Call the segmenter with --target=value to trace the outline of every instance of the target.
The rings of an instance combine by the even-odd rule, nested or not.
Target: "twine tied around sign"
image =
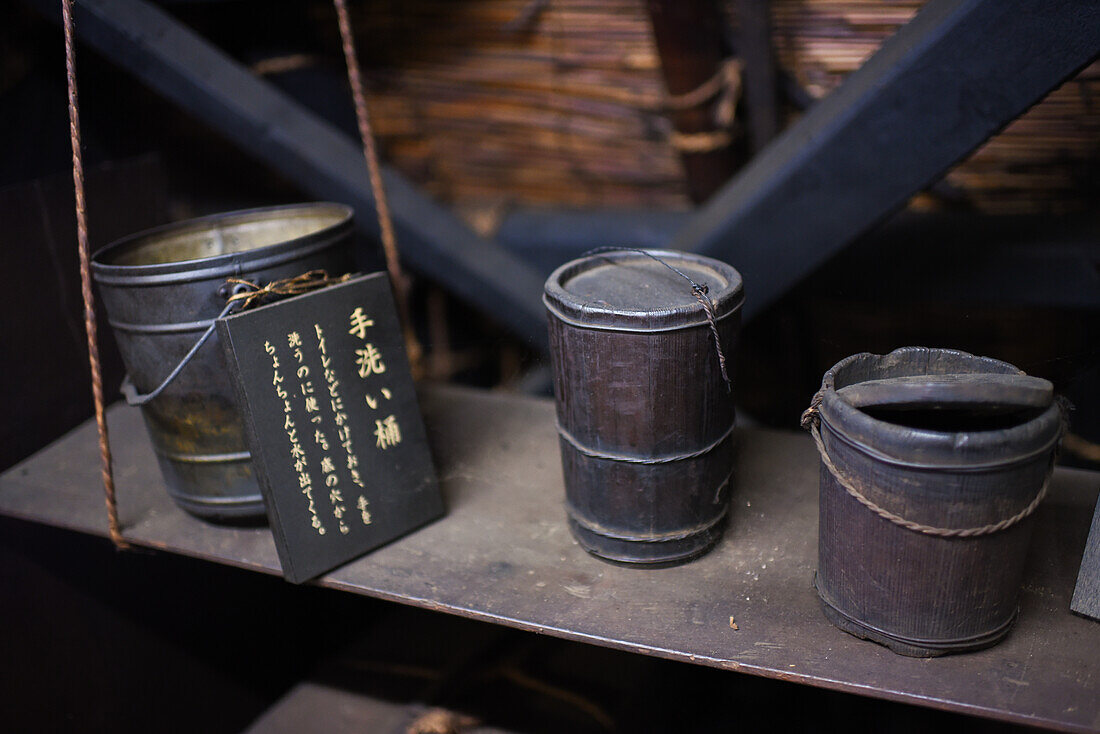
[[[720,371],[728,393],[732,391],[732,384],[727,371],[726,360],[716,324],[717,318],[714,304],[708,296],[710,287],[705,283],[697,283],[688,275],[652,253],[642,248],[607,246],[592,249],[582,253],[581,258],[605,252],[622,251],[636,252],[646,256],[659,263],[684,279],[690,284],[692,294],[703,308],[715,345]]]
[[[345,282],[350,278],[352,274],[347,274],[337,277],[330,277],[324,269],[317,269],[292,277],[270,282],[263,286],[243,278],[227,278],[226,283],[232,292],[227,299],[227,305],[237,303],[241,311],[275,297],[286,297],[303,294],[311,291]]]
[[[824,396],[823,389],[814,394],[809,407],[801,415],[801,426],[811,434],[821,458],[822,463],[840,486],[854,499],[880,517],[903,528],[926,535],[945,538],[971,538],[992,534],[1012,527],[1034,513],[1048,493],[1058,452],[1058,446],[1066,425],[1065,415],[1069,407],[1068,402],[1060,399],[1058,404],[1063,416],[1062,425],[1042,486],[1031,502],[1024,508],[1012,516],[998,522],[971,528],[943,528],[922,524],[905,518],[882,507],[866,496],[851,479],[844,475],[832,460],[822,438],[820,430],[821,417],[820,410]]]

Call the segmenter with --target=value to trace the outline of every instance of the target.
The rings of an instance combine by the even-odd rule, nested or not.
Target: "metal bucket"
[[[549,330],[568,518],[573,535],[590,554],[624,564],[667,565],[683,562],[708,551],[720,538],[729,504],[734,414],[732,388],[724,381],[707,313],[692,292],[691,282],[707,286],[722,349],[730,358],[737,341],[743,295],[741,276],[730,266],[713,259],[672,251],[618,251],[574,260],[557,269],[546,282],[544,300],[549,312]]]
[[[320,268],[339,275],[354,269],[351,248],[352,210],[339,204],[316,203],[233,212],[177,223],[136,234],[103,248],[92,257],[92,270],[133,387],[142,394],[155,390],[184,358],[225,307],[229,293],[225,279],[233,276],[263,284]],[[223,354],[215,332],[162,392],[141,407],[172,500],[188,512],[209,519],[242,519],[263,517],[264,505],[253,471]]]
[[[912,347],[885,355],[859,354],[843,360],[827,372],[804,422],[816,435],[821,453],[819,559],[815,583],[826,617],[844,631],[882,644],[903,655],[927,657],[988,647],[1004,638],[1017,617],[1017,598],[1032,530],[1032,514],[1045,493],[1064,419],[1049,382],[1027,376],[1010,364],[953,350]]]

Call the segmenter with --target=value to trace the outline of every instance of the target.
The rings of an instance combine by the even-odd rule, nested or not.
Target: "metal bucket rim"
[[[576,299],[563,285],[566,281],[584,271],[598,260],[617,260],[640,257],[636,248],[627,250],[602,252],[569,261],[556,268],[546,281],[544,288],[544,302],[550,312],[564,322],[584,328],[602,329],[629,332],[648,332],[669,331],[697,326],[707,321],[702,305],[695,303],[680,307],[646,310],[634,310],[606,308]],[[675,261],[683,261],[714,270],[729,283],[720,290],[712,289],[710,295],[715,307],[715,315],[718,320],[739,311],[744,301],[743,279],[740,273],[732,266],[722,261],[693,253],[661,248],[638,248],[657,257]]]
[[[985,430],[941,431],[905,426],[879,419],[851,405],[836,393],[837,378],[847,368],[860,361],[877,360],[881,361],[922,354],[940,354],[953,356],[974,365],[990,368],[984,371],[1006,374],[1024,374],[1022,370],[1006,362],[957,350],[920,347],[903,347],[885,355],[862,353],[845,358],[825,373],[822,383],[821,417],[830,430],[855,449],[878,459],[907,466],[934,468],[996,468],[1034,459],[1052,448],[1062,429],[1063,419],[1061,408],[1054,402],[1038,415],[1011,427]]]
[[[187,280],[200,280],[222,274],[248,270],[253,261],[265,261],[264,265],[271,265],[270,260],[284,254],[295,255],[305,245],[330,240],[334,243],[351,229],[354,211],[350,206],[333,202],[308,202],[296,204],[263,207],[219,213],[166,224],[129,235],[103,247],[92,256],[91,267],[96,280],[118,286],[142,286],[150,284],[150,278],[180,274]],[[207,257],[152,264],[122,265],[103,261],[121,251],[155,237],[193,229],[201,231],[205,226],[230,223],[262,215],[275,220],[280,214],[321,209],[335,210],[340,216],[334,223],[305,235],[250,249]]]

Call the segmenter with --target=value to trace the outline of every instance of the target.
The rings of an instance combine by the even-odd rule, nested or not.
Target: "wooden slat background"
[[[667,142],[668,125],[658,106],[664,93],[644,0],[462,0],[387,0],[358,5],[356,24],[372,90],[374,117],[386,156],[435,195],[467,211],[522,205],[683,208],[688,206],[679,158]],[[948,175],[953,203],[995,213],[1080,212],[1095,200],[1100,149],[1100,64],[1092,65],[1006,129]],[[831,91],[924,3],[914,0],[773,0],[773,43],[782,69],[815,99]],[[327,34],[329,8],[317,6],[317,25]],[[916,203],[926,207],[944,203],[935,196],[923,196]],[[726,11],[731,27],[737,27],[731,0]],[[785,109],[788,122],[798,112]]]

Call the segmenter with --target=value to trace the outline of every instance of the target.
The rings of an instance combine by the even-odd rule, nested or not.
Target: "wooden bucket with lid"
[[[684,562],[709,550],[720,538],[729,504],[734,414],[732,386],[724,379],[711,321],[726,358],[732,357],[738,335],[743,292],[740,274],[725,263],[686,252],[620,250],[580,258],[558,268],[546,283],[544,299],[547,308],[568,519],[573,534],[587,551],[606,560],[625,564],[666,565]],[[709,303],[709,310],[692,290],[695,286]]]

